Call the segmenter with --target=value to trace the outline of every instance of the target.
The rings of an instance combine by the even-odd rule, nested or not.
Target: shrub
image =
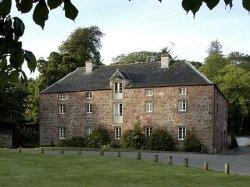
[[[183,143],[183,150],[189,152],[199,152],[203,150],[202,147],[203,147],[200,141],[193,131],[187,131],[187,134],[185,139]]]
[[[128,149],[140,149],[144,147],[145,145],[145,137],[141,130],[140,123],[138,120],[134,125],[134,129],[132,130],[127,131],[122,137],[122,147]]]
[[[87,136],[87,145],[90,147],[95,148],[99,148],[104,145],[110,144],[111,143],[111,139],[107,130],[103,128],[99,127],[100,128],[95,128],[89,136]]]
[[[58,146],[63,147],[85,147],[86,145],[86,141],[85,137],[72,137],[72,138],[64,140],[61,140],[59,144],[58,145]]]
[[[172,151],[175,150],[175,142],[171,135],[169,135],[167,131],[160,129],[156,129],[148,139],[147,138],[146,148],[152,150]]]

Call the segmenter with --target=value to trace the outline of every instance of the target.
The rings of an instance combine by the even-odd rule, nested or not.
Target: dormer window
[[[115,82],[114,85],[114,90],[115,94],[120,93],[122,93],[122,83],[120,82]]]
[[[63,93],[59,95],[61,96],[60,97],[59,96],[60,100],[65,100],[65,94]]]
[[[179,88],[179,95],[186,95],[186,88]]]
[[[86,92],[85,95],[86,99],[92,99],[92,92]]]

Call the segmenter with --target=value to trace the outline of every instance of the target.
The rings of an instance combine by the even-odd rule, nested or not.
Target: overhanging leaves
[[[17,41],[19,37],[23,35],[25,28],[25,26],[23,22],[20,18],[16,17],[14,17],[13,20],[14,20],[13,25],[13,29],[15,36],[15,38]]]
[[[234,0],[224,0],[224,1],[227,7],[229,5],[231,9],[233,5],[232,1]]]
[[[31,72],[34,72],[36,68],[37,64],[36,58],[32,52],[30,51],[25,50],[24,55],[25,60],[27,61],[27,65]]]
[[[18,8],[22,13],[26,13],[30,11],[32,9],[33,5],[33,0],[21,0],[21,1],[19,4],[18,2],[16,3]]]
[[[243,0],[242,3],[243,7],[248,11],[250,11],[250,0]]]
[[[78,11],[76,7],[72,4],[70,0],[64,0],[64,4],[65,16],[70,19],[73,20],[75,20],[76,16],[77,18],[78,12]]]
[[[188,11],[186,12],[193,11],[191,12],[195,15],[196,13],[200,8],[202,4],[202,0],[184,0],[182,1],[182,5],[184,9],[184,10]]]
[[[49,11],[47,6],[45,0],[40,0],[36,6],[34,11],[33,14],[33,19],[35,23],[39,25],[43,28],[44,28],[45,24],[45,22],[48,18]]]
[[[203,0],[207,5],[207,7],[211,10],[218,5],[218,4],[220,0]]]
[[[12,0],[2,0],[0,3],[0,16],[6,17],[4,16],[6,16],[10,13],[12,2]]]
[[[56,8],[62,4],[63,0],[47,0],[47,3],[49,7],[51,10]]]

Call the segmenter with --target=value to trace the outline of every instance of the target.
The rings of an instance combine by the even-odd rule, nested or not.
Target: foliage
[[[36,59],[32,52],[27,50],[22,49],[22,42],[18,40],[23,36],[25,30],[25,26],[23,22],[20,18],[16,17],[12,17],[9,15],[11,11],[12,5],[12,0],[2,0],[0,3],[0,61],[0,89],[2,89],[6,84],[19,82],[20,77],[22,81],[26,81],[26,76],[22,68],[24,61],[26,61],[27,65],[31,72],[34,72],[37,64]],[[44,28],[45,22],[48,18],[49,12],[48,6],[51,10],[56,8],[62,4],[64,5],[65,16],[70,19],[74,20],[78,14],[78,10],[76,8],[71,2],[70,0],[47,0],[47,4],[45,0],[15,0],[16,4],[17,10],[22,13],[27,13],[31,11],[34,4],[35,7],[33,13],[33,18],[34,22]]]
[[[215,40],[211,42],[207,51],[209,55],[220,54],[222,54],[222,47],[223,47],[221,43],[217,40]]]
[[[139,120],[137,120],[137,121],[134,125],[134,129],[128,131],[123,134],[121,142],[123,148],[130,149],[140,149],[144,147],[145,145],[145,135],[142,133],[141,124]]]
[[[236,139],[235,134],[231,134],[231,147],[229,148],[233,149],[238,147],[238,144]]]
[[[139,52],[133,52],[126,55],[127,54],[122,54],[112,59],[113,63],[118,64],[126,64],[138,62],[148,62],[159,61],[161,58],[161,53],[159,52],[141,51]]]
[[[189,152],[198,152],[202,151],[202,145],[200,141],[193,131],[187,131],[187,134],[185,140],[183,142],[183,150]]]
[[[206,75],[210,80],[216,84],[229,101],[228,115],[229,123],[229,131],[231,131],[238,134],[242,125],[247,123],[247,119],[249,119],[250,107],[249,100],[250,102],[250,76],[249,71],[244,70],[239,66],[240,62],[238,63],[235,62],[236,59],[239,59],[239,55],[235,57],[235,54],[232,54],[227,57],[222,56],[221,54],[216,53],[207,57],[204,64],[199,70]]]
[[[228,55],[228,59],[232,61],[235,64],[241,68],[249,72],[250,70],[250,55],[242,53],[235,51],[237,52],[232,52]]]
[[[38,124],[34,123],[36,124],[25,124],[19,125],[18,129],[20,134],[20,137],[19,142],[16,143],[19,144],[15,146],[20,146],[28,148],[37,147],[39,146],[39,129]]]
[[[21,123],[25,120],[23,115],[25,110],[24,105],[24,99],[27,95],[27,93],[25,88],[26,87],[19,84],[16,85],[10,84],[6,85],[5,85],[3,89],[0,89],[0,125],[11,124],[15,126]]]
[[[168,132],[164,130],[160,129],[155,129],[157,130],[154,130],[151,136],[147,139],[146,148],[150,150],[168,151],[172,151],[175,150],[175,142],[172,136],[168,134]]]
[[[85,147],[86,145],[86,139],[87,138],[83,137],[77,136],[79,137],[73,137],[69,139],[61,140],[58,145],[58,146],[63,147]]]
[[[99,148],[110,143],[111,143],[111,139],[109,134],[107,130],[103,128],[99,127],[100,128],[95,128],[90,135],[87,136],[87,146],[94,148]]]
[[[39,94],[42,90],[51,85],[65,76],[69,73],[73,71],[80,66],[84,66],[84,61],[91,57],[95,58],[94,62],[96,65],[100,65],[100,49],[101,45],[100,41],[102,34],[98,27],[94,27],[80,28],[76,29],[60,47],[60,53],[56,52],[51,52],[47,60],[41,59],[37,60],[37,66],[40,73],[39,77],[36,79],[28,82],[28,90],[30,94],[26,99],[27,105],[26,116],[28,120],[38,120],[38,108]]]
[[[79,62],[78,66],[82,66],[85,61],[91,59],[92,59],[94,64],[99,65],[101,65],[100,57],[101,39],[103,35],[103,34],[98,27],[94,26],[90,27],[84,28],[79,28],[74,31],[68,38],[67,40],[63,42],[61,46],[59,48],[61,54],[67,54],[70,56],[75,58]]]

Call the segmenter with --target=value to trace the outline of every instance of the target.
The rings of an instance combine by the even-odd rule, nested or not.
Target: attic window
[[[153,96],[153,89],[145,89],[145,96]]]
[[[85,95],[86,99],[91,99],[92,97],[92,92],[86,92]]]
[[[122,83],[121,82],[117,83],[119,82],[115,82],[114,85],[114,89],[115,93],[122,93]]]
[[[61,94],[60,95],[60,100],[65,100],[65,94],[63,93]]]
[[[179,95],[186,95],[186,88],[179,88]]]

